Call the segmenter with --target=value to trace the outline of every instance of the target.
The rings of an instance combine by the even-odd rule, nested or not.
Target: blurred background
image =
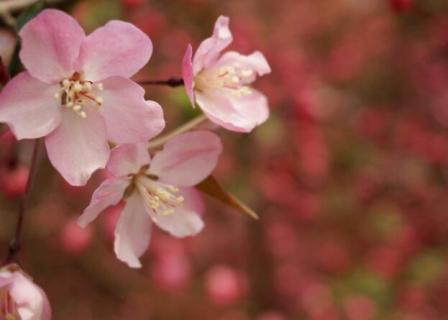
[[[215,175],[223,184],[257,211],[262,218],[257,222],[205,197],[205,230],[196,237],[180,240],[155,230],[141,270],[131,270],[115,258],[112,250],[113,230],[119,209],[111,208],[86,230],[79,229],[74,221],[88,203],[91,193],[101,180],[101,172],[84,188],[69,187],[50,166],[43,153],[26,220],[24,246],[20,254],[22,266],[48,294],[54,310],[54,319],[169,319],[268,320],[306,319],[315,320],[415,320],[448,319],[448,2],[444,0],[164,0],[91,0],[70,2],[67,8],[89,32],[109,20],[118,18],[132,22],[150,35],[155,49],[151,62],[135,79],[164,79],[179,75],[182,56],[189,41],[196,48],[199,42],[210,35],[216,18],[221,14],[229,15],[235,40],[231,48],[247,53],[260,49],[267,57],[274,72],[257,82],[257,87],[268,95],[272,113],[269,120],[248,136],[220,131],[226,148]],[[17,198],[22,192],[26,180],[31,145],[27,142],[16,143],[7,130],[0,138],[0,231],[1,249],[5,252],[15,224]],[[194,116],[183,88],[148,87],[147,96],[161,103],[165,110],[168,130]],[[0,33],[0,52],[6,60],[14,47],[15,37],[4,28]]]

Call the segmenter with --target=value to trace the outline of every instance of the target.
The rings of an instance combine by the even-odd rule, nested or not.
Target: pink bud
[[[211,301],[217,305],[221,305],[222,306],[231,304],[237,301],[241,296],[243,292],[243,285],[240,277],[235,270],[229,267],[225,266],[214,266],[206,275],[206,290],[209,297]]]
[[[0,190],[6,197],[11,198],[16,198],[22,196],[25,192],[29,174],[29,168],[22,166],[18,166],[12,169],[2,169],[0,172]]]
[[[184,287],[187,283],[190,277],[191,270],[189,261],[185,256],[182,251],[173,251],[169,252],[166,252],[160,255],[154,262],[152,266],[151,272],[152,276],[157,284],[163,289],[169,290],[180,289]]]
[[[85,228],[81,228],[77,223],[76,220],[69,220],[65,225],[62,230],[60,236],[62,247],[65,251],[75,254],[78,254],[82,252],[87,248],[91,241],[92,235],[92,229],[89,225]]]

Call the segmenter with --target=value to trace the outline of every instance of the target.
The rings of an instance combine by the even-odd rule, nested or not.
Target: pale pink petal
[[[10,287],[10,294],[17,307],[17,311],[21,320],[46,320],[51,318],[51,312],[49,308],[49,304],[48,299],[43,291],[25,276],[18,272],[16,272],[12,283]]]
[[[108,179],[103,182],[95,191],[92,196],[90,203],[78,219],[78,223],[81,227],[85,227],[91,222],[96,219],[99,214],[104,210],[110,206],[116,205],[120,202],[123,197],[125,190],[129,183],[128,179]]]
[[[194,56],[193,61],[194,74],[196,75],[199,71],[210,66],[214,64],[218,58],[221,52],[232,42],[233,38],[231,33],[229,29],[229,18],[224,16],[220,16],[217,20],[215,24],[213,35],[209,38],[203,41],[198,48]]]
[[[62,113],[62,121],[60,126],[54,131],[46,137],[45,142],[49,159],[54,166],[69,184],[76,186],[84,185],[95,170],[104,168],[109,157],[110,150],[107,142],[106,133],[103,121],[99,114],[95,111],[91,111],[87,110],[87,119],[82,118],[77,114],[71,110],[64,110]]]
[[[187,208],[179,207],[174,213],[167,215],[158,215],[155,223],[158,227],[172,235],[179,238],[196,235],[203,229],[204,223],[201,218],[196,212],[185,209]]]
[[[61,122],[61,118],[59,104],[54,96],[58,89],[58,85],[49,85],[33,78],[26,72],[22,72],[11,80],[1,92],[0,97],[0,122],[7,122],[17,139],[32,139],[41,137],[46,135],[53,131]]]
[[[105,121],[109,140],[118,143],[135,143],[147,141],[162,131],[165,125],[162,108],[155,101],[144,101],[144,90],[134,82],[128,79],[119,77],[113,77],[104,81],[104,91],[100,93],[104,101],[100,109],[100,112]]]
[[[144,67],[149,60],[153,49],[151,40],[146,34],[132,24],[120,21],[111,21],[102,27],[95,30],[93,33],[86,37],[82,45],[78,63],[78,67],[85,73],[86,79],[93,81],[99,81],[114,76],[120,76],[128,78]]]
[[[19,34],[22,40],[22,47],[20,53],[21,60],[32,76],[46,82],[52,83],[59,82],[65,78],[71,76],[75,70],[75,64],[78,57],[82,41],[85,37],[84,32],[76,20],[69,15],[59,10],[48,9],[43,11],[24,26],[21,30]]]
[[[208,118],[210,120],[216,124],[228,130],[236,132],[250,132],[255,127],[256,123],[250,118],[246,118],[241,115],[241,113],[236,110],[233,102],[229,97],[233,94],[225,90],[209,90],[206,92],[196,93],[196,102]]]
[[[191,131],[178,136],[172,139],[166,143],[163,150],[155,155],[149,169],[151,173],[159,177],[160,181],[177,186],[192,186],[197,184],[207,177],[213,171],[217,164],[219,156],[222,151],[222,145],[220,139],[216,134],[206,131]]]
[[[139,259],[147,248],[149,244],[151,229],[151,220],[144,207],[143,200],[138,193],[134,193],[126,200],[126,204],[121,214],[116,227],[115,233],[114,250],[118,259],[126,263],[133,268],[140,268],[141,266]]]
[[[204,213],[205,209],[205,205],[204,200],[202,195],[196,188],[192,187],[185,187],[180,189],[180,195],[184,197],[184,201],[182,205],[186,210],[193,211],[201,215]]]
[[[150,160],[147,143],[143,143],[139,144],[126,144],[120,145],[116,147],[111,151],[111,155],[107,165],[107,169],[110,174],[116,177],[126,176],[129,174],[134,174],[138,172],[142,166],[149,164]]]
[[[183,58],[182,65],[182,74],[185,88],[188,96],[193,106],[195,105],[194,102],[193,80],[194,78],[193,70],[192,57],[192,48],[191,44],[189,44]]]
[[[251,93],[240,97],[235,97],[231,100],[242,117],[253,120],[254,127],[264,123],[268,119],[269,115],[269,111],[268,102],[266,96],[260,92],[252,88],[250,88]]]
[[[255,75],[262,76],[271,72],[271,69],[266,59],[262,53],[258,51],[256,51],[249,55],[243,55],[237,52],[233,51],[228,51],[222,55],[216,63],[215,67],[228,66],[232,66],[237,69],[244,69],[249,70],[255,72],[251,81],[255,80]]]

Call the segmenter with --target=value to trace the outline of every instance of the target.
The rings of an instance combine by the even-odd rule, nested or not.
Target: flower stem
[[[188,131],[194,128],[204,122],[207,118],[204,114],[201,114],[183,125],[163,136],[150,142],[149,145],[149,149],[156,149],[160,147],[169,140],[174,137],[178,135]]]
[[[40,139],[36,139],[34,143],[30,169],[24,195],[20,198],[19,207],[17,221],[14,238],[11,241],[9,245],[8,254],[5,263],[10,263],[14,261],[21,248],[21,237],[23,226],[25,213],[29,201],[32,184],[34,180],[37,168],[37,161],[39,153],[40,145]]]
[[[153,80],[139,81],[138,83],[141,85],[163,85],[171,87],[176,87],[183,86],[184,84],[184,82],[182,78],[170,77],[172,78],[170,78],[166,80]]]

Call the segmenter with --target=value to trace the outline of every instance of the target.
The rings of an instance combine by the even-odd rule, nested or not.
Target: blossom
[[[21,271],[17,265],[12,264],[0,269],[0,319],[13,320],[51,320],[51,309],[46,295],[41,288],[36,285],[25,273]]]
[[[186,90],[193,106],[196,102],[208,118],[215,123],[229,130],[239,132],[249,132],[268,119],[269,111],[266,96],[248,85],[255,81],[257,77],[270,73],[271,69],[262,52],[256,51],[249,55],[243,55],[233,51],[229,51],[221,55],[222,51],[232,42],[232,35],[228,27],[229,17],[220,16],[215,25],[213,35],[202,42],[192,58],[192,45],[188,46],[183,59],[183,77]]]
[[[139,258],[149,245],[151,225],[153,223],[175,237],[184,237],[194,235],[201,231],[204,224],[199,215],[193,210],[191,205],[186,205],[189,201],[188,188],[195,186],[209,175],[215,167],[222,149],[220,139],[213,133],[206,131],[192,131],[173,138],[166,143],[162,151],[157,152],[151,160],[145,144],[121,145],[113,149],[107,169],[111,176],[102,183],[94,193],[90,203],[78,220],[79,224],[83,227],[90,223],[106,208],[118,203],[124,198],[125,204],[115,230],[115,236],[114,249],[118,259],[135,268],[142,267]],[[186,193],[180,188],[187,188]]]
[[[116,143],[136,143],[146,141],[160,132],[164,126],[162,109],[156,102],[144,100],[144,89],[128,78],[134,74],[147,63],[152,53],[152,43],[148,36],[131,24],[120,21],[112,21],[86,36],[82,28],[73,18],[61,11],[49,9],[42,12],[23,27],[20,32],[22,46],[20,57],[26,69],[10,81],[0,94],[0,122],[7,122],[18,139],[32,139],[44,137],[49,159],[54,166],[69,183],[76,186],[85,184],[93,172],[100,168],[104,168],[110,155],[108,141]]]

